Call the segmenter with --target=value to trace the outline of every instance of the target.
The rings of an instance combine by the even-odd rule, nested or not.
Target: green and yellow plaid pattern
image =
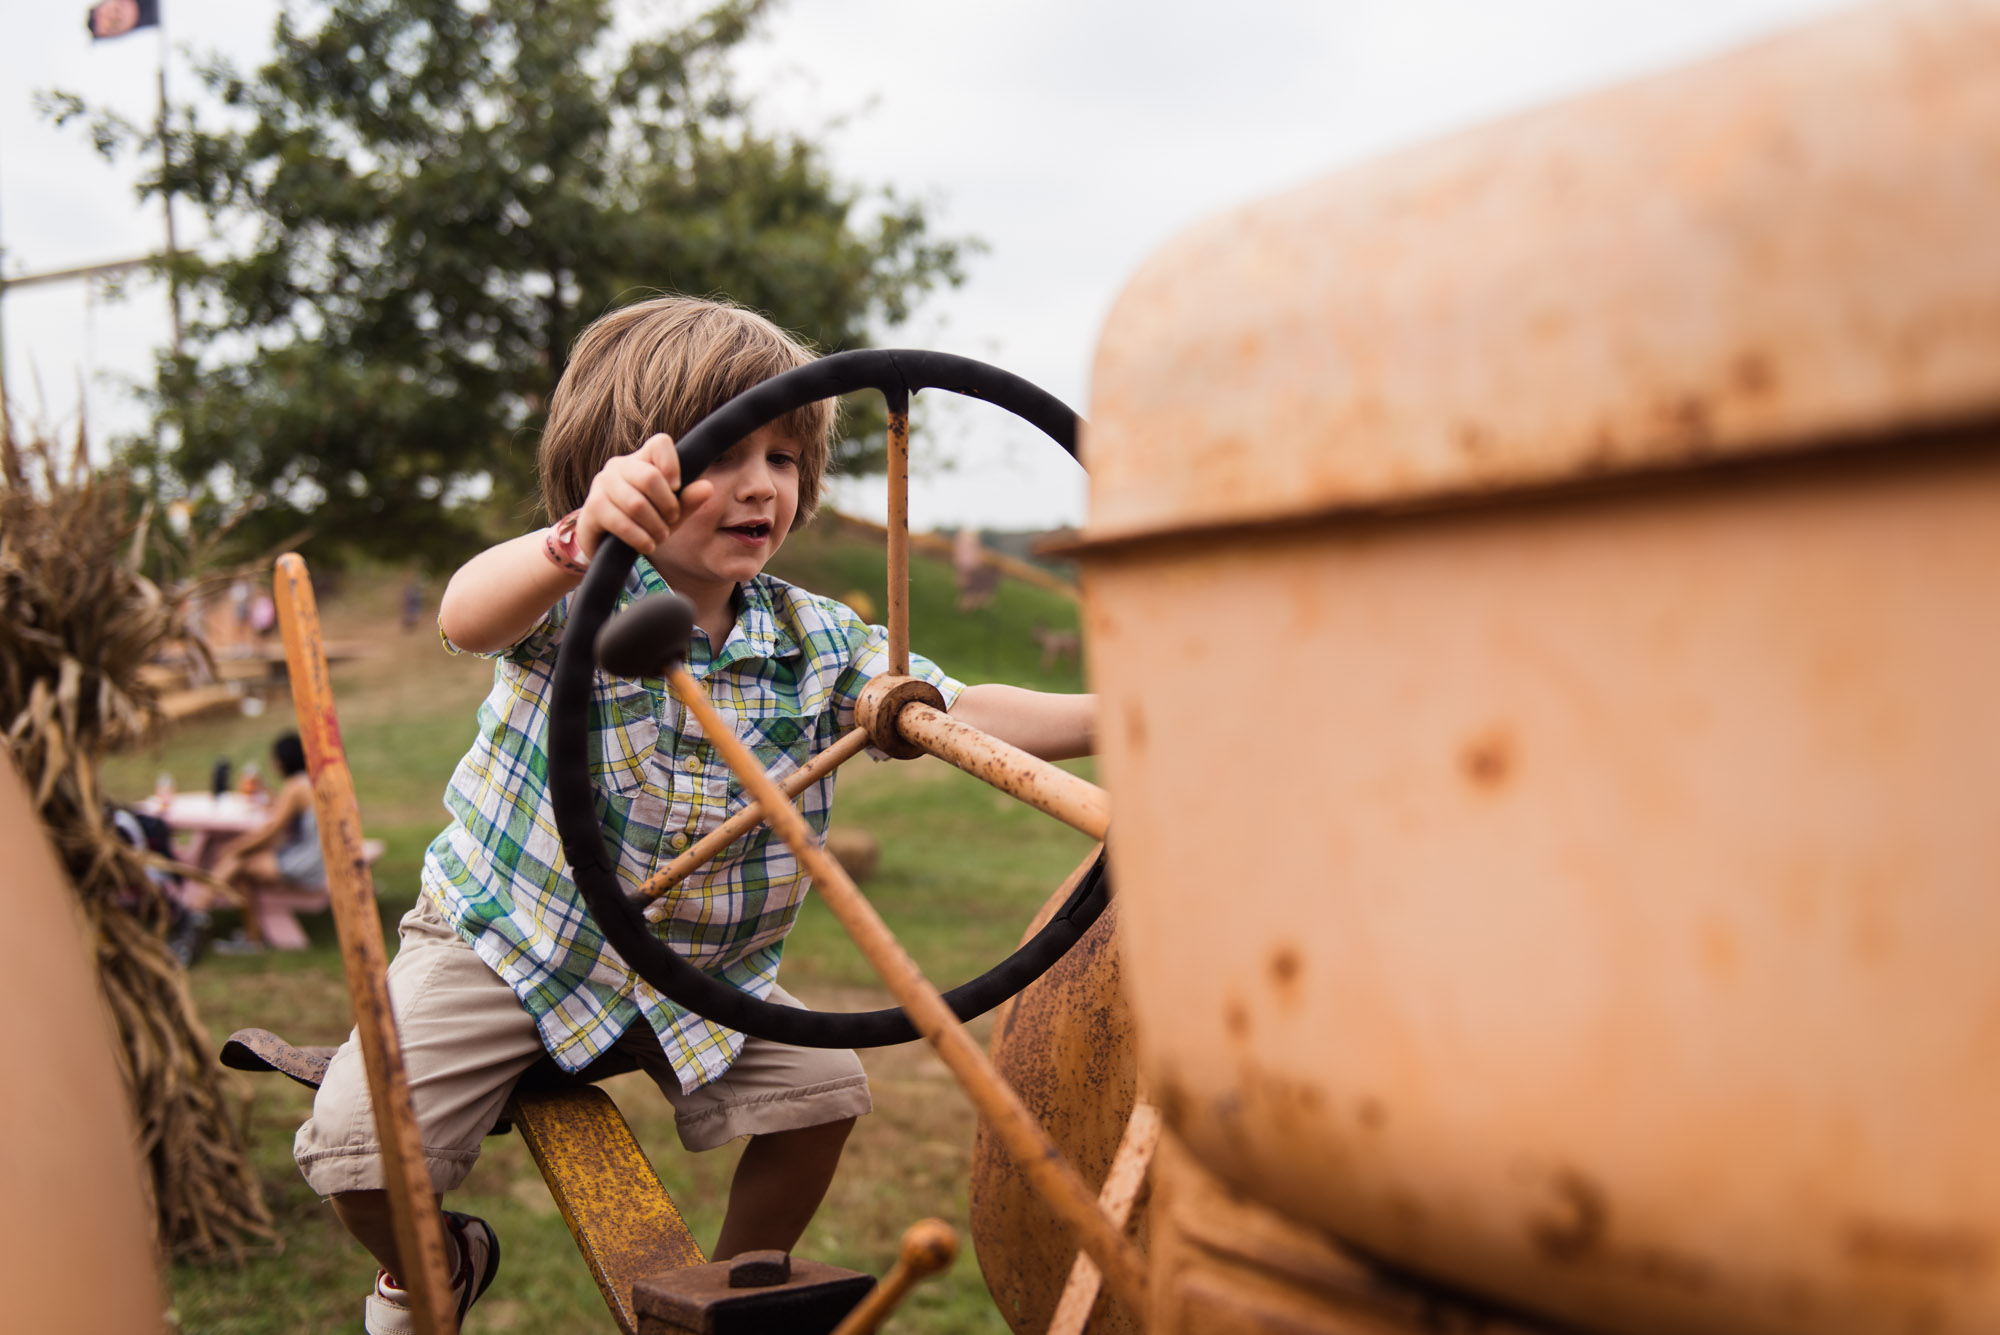
[[[497,656],[494,687],[478,711],[478,738],[455,772],[444,800],[453,820],[426,851],[422,886],[536,1019],[545,1046],[563,1068],[576,1071],[607,1050],[640,1016],[655,1030],[686,1091],[719,1078],[739,1053],[744,1037],[683,1010],[638,979],[600,935],[568,875],[547,795],[546,738],[550,681],[569,602],[565,597],[519,644]],[[869,678],[887,670],[886,632],[842,605],[763,574],[740,587],[738,622],[718,653],[698,628],[689,652],[689,669],[768,770],[781,779],[852,726],[856,698]],[[589,752],[597,809],[622,882],[629,891],[750,800],[660,678],[628,681],[599,674],[594,679]],[[680,884],[660,906],[655,931],[698,966],[760,997],[776,980],[782,946],[810,883],[793,853],[764,826],[738,841]],[[831,774],[800,796],[802,811],[823,838],[835,783]],[[626,582],[619,605],[668,587],[643,559]],[[961,685],[913,654],[911,670],[955,701]]]

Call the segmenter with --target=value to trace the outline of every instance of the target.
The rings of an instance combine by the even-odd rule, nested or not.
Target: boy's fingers
[[[600,535],[617,537],[635,550],[641,553],[649,552],[659,544],[649,537],[643,527],[626,514],[614,511],[606,516],[606,523]],[[595,549],[594,545],[589,551],[594,556]]]
[[[647,439],[636,453],[660,472],[665,478],[670,490],[678,491],[680,484],[680,464],[674,441],[665,433],[657,433]]]
[[[669,526],[678,521],[681,510],[681,504],[670,481],[662,471],[655,467],[643,466],[632,469],[625,478],[660,517],[663,524]]]
[[[657,497],[651,494],[653,487],[642,487],[629,478],[619,476],[607,489],[606,498],[618,515],[636,527],[651,543],[641,550],[648,550],[666,537],[671,522],[661,511]],[[673,502],[670,493],[667,501]]]

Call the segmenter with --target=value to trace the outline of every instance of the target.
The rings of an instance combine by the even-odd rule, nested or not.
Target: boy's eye
[[[796,453],[780,450],[771,452],[767,457],[768,461],[774,466],[788,468],[797,468],[799,460]]]

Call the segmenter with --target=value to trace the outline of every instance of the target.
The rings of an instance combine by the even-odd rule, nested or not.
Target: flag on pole
[[[94,41],[123,36],[139,28],[159,26],[159,0],[102,0],[88,10],[87,27]]]

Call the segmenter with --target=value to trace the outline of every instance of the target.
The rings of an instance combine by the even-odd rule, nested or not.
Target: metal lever
[[[956,1257],[957,1237],[954,1229],[942,1219],[930,1218],[916,1222],[903,1233],[898,1261],[883,1282],[852,1310],[834,1331],[832,1335],[870,1335],[890,1316],[919,1280],[949,1267]]]

